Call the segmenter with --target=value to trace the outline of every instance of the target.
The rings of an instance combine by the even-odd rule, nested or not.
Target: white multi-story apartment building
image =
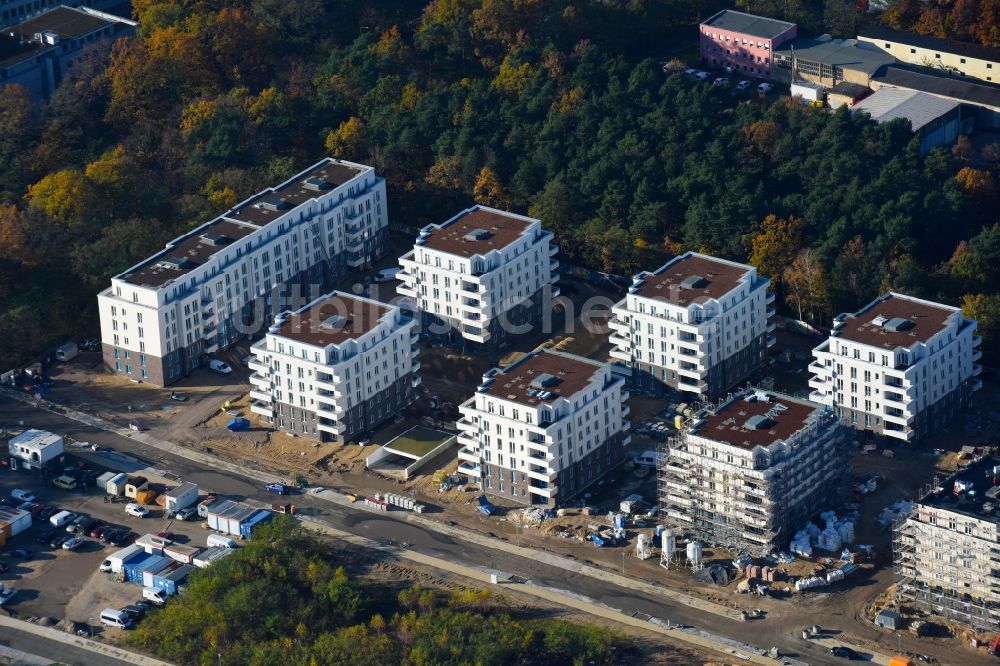
[[[215,219],[168,243],[164,250],[111,279],[111,286],[98,295],[104,360],[108,368],[131,379],[165,387],[204,363],[207,354],[229,347],[242,337],[256,333],[277,313],[296,300],[300,305],[325,292],[332,281],[349,267],[361,267],[383,251],[388,222],[384,180],[371,167],[327,158],[278,186],[259,193]]]
[[[910,514],[894,526],[894,555],[896,590],[902,602],[951,621],[955,621],[981,631],[997,632],[1000,627],[1000,515],[1000,458],[989,456],[960,472],[938,487],[934,487],[916,503]]]
[[[612,348],[611,356],[632,368],[634,385],[644,388],[668,387],[691,394],[700,399],[712,397],[736,385],[764,363],[767,348],[774,345],[773,294],[768,292],[769,280],[758,275],[754,267],[691,252],[676,257],[656,271],[637,274],[626,297],[614,306],[610,323]]]
[[[890,292],[855,313],[836,316],[831,337],[812,351],[815,359],[810,365],[810,399],[833,408],[843,422],[855,428],[906,441],[911,440],[944,424],[981,384],[979,363],[981,338],[975,334],[976,322],[965,318],[960,309]]]
[[[843,489],[850,460],[843,429],[828,408],[780,394],[749,390],[734,396],[717,406],[697,412],[670,443],[659,470],[661,515],[669,526],[680,529],[690,537],[737,552],[764,555],[786,546],[792,533],[822,509],[836,506]]]
[[[392,417],[412,399],[414,387],[419,385],[416,321],[399,307],[334,291],[293,313],[281,313],[263,338],[252,346],[251,411],[261,416],[276,429],[325,441],[350,441],[380,422]]]
[[[537,219],[477,205],[458,214],[441,225],[429,225],[422,229],[413,250],[400,258],[401,265],[399,294],[414,299],[416,307],[422,312],[423,331],[452,342],[463,340],[496,345],[511,335],[524,332],[541,319],[544,301],[557,297],[558,263],[553,257],[558,248],[551,244],[552,233],[544,230]]]
[[[566,353],[541,350],[529,354],[503,369],[493,369],[486,373],[475,394],[460,406],[459,470],[478,480],[484,492],[527,504],[552,506],[572,498],[622,461],[629,438],[628,406],[623,403],[628,398],[623,379],[613,374],[609,365]]]

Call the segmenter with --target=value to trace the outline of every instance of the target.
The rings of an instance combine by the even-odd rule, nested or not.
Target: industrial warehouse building
[[[886,26],[876,24],[862,30],[858,36],[858,41],[870,48],[881,50],[899,61],[928,68],[935,68],[988,82],[995,81],[1000,82],[1000,50],[978,44],[895,30]]]
[[[693,415],[672,440],[658,475],[661,513],[667,525],[704,542],[738,552],[763,556],[786,546],[795,529],[823,509],[836,505],[845,484],[850,457],[843,430],[830,410],[819,405],[780,394],[748,390]]]
[[[926,154],[935,147],[948,147],[955,142],[961,130],[961,107],[959,103],[925,93],[884,87],[854,105],[853,110],[867,113],[879,124],[902,118],[909,122],[912,130],[920,139],[921,154]]]

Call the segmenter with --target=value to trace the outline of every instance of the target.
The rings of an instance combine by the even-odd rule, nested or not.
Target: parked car
[[[699,71],[693,76],[700,81],[707,81],[710,75],[706,72],[702,71]]]
[[[8,603],[17,595],[18,591],[16,588],[10,587],[5,587],[0,593],[0,606],[6,605]]]
[[[233,371],[230,366],[224,362],[216,359],[209,362],[208,366],[210,370],[219,374],[229,374]]]
[[[747,90],[752,84],[752,82],[748,80],[740,80],[736,85],[734,89],[741,92]]]
[[[860,659],[860,655],[852,649],[845,646],[837,646],[830,649],[830,651],[833,656],[850,660]]]
[[[146,517],[149,513],[149,510],[139,504],[135,503],[128,503],[125,508],[126,513],[131,516],[142,518]]]
[[[147,610],[145,607],[134,604],[130,604],[121,608],[120,611],[124,613],[134,621],[143,618]]]
[[[148,610],[159,607],[157,605],[145,599],[139,599],[134,605]]]
[[[684,74],[689,77],[694,77],[698,72],[698,70],[693,68],[688,68],[684,70]]]
[[[36,496],[28,490],[16,488],[11,491],[11,498],[21,503],[28,502],[36,502],[37,500]]]
[[[76,533],[82,536],[90,535],[88,534],[102,523],[94,518],[89,518],[82,523],[81,523],[80,528]]]
[[[53,527],[45,530],[36,538],[36,542],[40,544],[45,544],[50,542],[56,535],[59,531],[58,528]]]
[[[266,491],[280,495],[288,494],[288,489],[283,484],[277,483],[272,483],[265,486]]]
[[[176,519],[182,521],[187,521],[193,517],[197,517],[197,506],[191,506],[182,509],[178,511],[175,515]]]
[[[767,94],[774,90],[774,85],[765,82],[758,85],[757,90],[761,93]]]
[[[81,532],[82,526],[91,520],[87,515],[79,515],[71,522],[66,527],[66,531],[71,534],[76,534]]]
[[[102,572],[112,572],[112,563],[110,559],[105,559],[99,566],[99,570]]]
[[[39,512],[37,516],[38,519],[44,521],[49,519],[51,515],[55,512],[56,507],[50,505],[46,505]]]
[[[378,283],[384,283],[396,280],[402,268],[395,267],[397,268],[388,268],[380,270],[373,276],[373,282]]]
[[[101,351],[101,343],[99,339],[95,338],[87,338],[82,341],[79,345],[80,349],[85,351],[92,352]]]
[[[720,87],[726,86],[730,83],[726,77],[717,77],[713,82],[713,86]]]
[[[49,546],[54,549],[61,548],[62,545],[72,537],[67,534],[61,534],[56,536],[49,542]]]
[[[81,547],[86,543],[86,539],[79,537],[74,537],[67,540],[62,544],[61,548],[65,550],[75,550]]]
[[[92,538],[100,538],[104,532],[111,528],[109,526],[104,524],[100,524],[94,528],[89,531],[88,535]]]
[[[157,536],[163,539],[169,540],[173,540],[175,536],[175,533],[168,531],[162,531],[157,533]]]

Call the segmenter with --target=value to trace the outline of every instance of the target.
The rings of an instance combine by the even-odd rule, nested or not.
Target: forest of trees
[[[164,241],[327,154],[372,164],[388,179],[391,219],[413,226],[442,221],[473,200],[539,216],[556,233],[563,261],[621,274],[655,268],[677,251],[695,249],[756,263],[777,282],[790,312],[825,324],[830,313],[854,308],[889,288],[963,304],[982,319],[987,339],[1000,321],[997,290],[1000,145],[988,146],[979,160],[964,140],[955,149],[922,156],[904,121],[878,126],[867,118],[806,108],[789,102],[738,104],[727,92],[661,71],[662,35],[684,29],[706,8],[686,0],[432,0],[423,9],[403,0],[380,2],[301,0],[134,0],[141,35],[78,64],[39,114],[16,86],[0,92],[0,215],[0,366],[19,364],[68,335],[94,335],[97,293],[113,275],[162,246]]]
[[[194,572],[188,579],[188,590],[143,620],[128,640],[178,664],[261,666],[306,666],[465,665],[499,666],[505,664],[551,666],[600,665],[627,662],[632,647],[621,635],[597,626],[571,624],[561,620],[513,617],[487,590],[464,589],[447,592],[406,584],[397,594],[392,587],[352,579],[322,545],[287,516],[258,531],[245,547],[208,568]]]

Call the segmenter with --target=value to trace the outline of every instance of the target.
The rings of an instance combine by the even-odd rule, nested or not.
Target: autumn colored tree
[[[0,171],[0,193],[18,191],[23,187],[25,175],[25,164],[29,157],[33,131],[35,123],[30,100],[26,88],[17,84],[0,86],[0,163],[3,167]]]
[[[819,316],[829,314],[830,309],[824,272],[816,254],[812,249],[806,248],[799,252],[791,264],[786,269],[783,276],[787,291],[786,300],[790,306],[795,308],[798,314],[798,319],[803,321],[803,316],[807,313],[809,321],[816,323]]]
[[[503,210],[509,209],[510,205],[509,195],[495,171],[488,166],[484,166],[480,171],[473,187],[473,198],[477,203]]]
[[[326,137],[325,144],[327,154],[344,159],[361,160],[360,153],[366,139],[366,131],[364,123],[358,117],[352,117],[340,124],[337,129],[330,132]]]
[[[94,212],[94,206],[98,200],[98,193],[92,181],[81,171],[74,169],[65,169],[48,175],[28,188],[27,198],[32,206],[42,211],[56,224],[65,227],[74,227],[91,218]]]
[[[748,262],[757,268],[761,274],[771,279],[776,289],[780,284],[784,273],[798,253],[801,241],[801,222],[792,215],[786,221],[772,214],[767,216],[762,222],[758,231],[751,239],[751,250]]]

